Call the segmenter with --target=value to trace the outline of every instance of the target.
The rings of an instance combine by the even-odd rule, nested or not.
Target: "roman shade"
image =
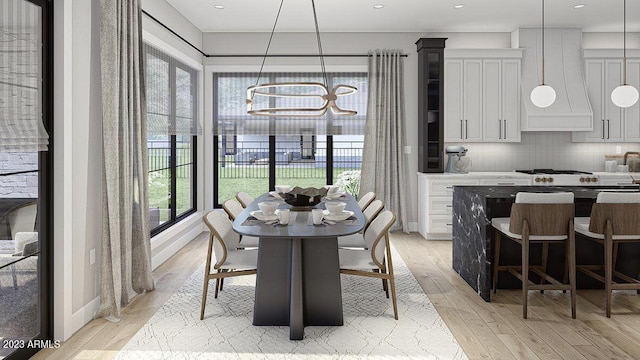
[[[0,60],[0,152],[34,152],[47,150],[49,137],[43,124],[42,103],[43,95],[42,82],[42,29],[41,8],[24,1],[9,0],[0,2]]]
[[[311,133],[315,135],[360,135],[364,134],[367,100],[367,73],[329,72],[327,76],[326,85],[330,89],[337,84],[343,84],[355,86],[359,90],[354,94],[338,98],[337,105],[342,109],[355,109],[358,113],[352,116],[336,116],[328,111],[325,115],[317,117],[297,117],[257,116],[247,114],[246,96],[248,87],[256,85],[258,73],[214,73],[214,116],[213,129],[214,135],[298,135]],[[276,73],[262,73],[258,84],[285,82],[315,82],[326,83],[321,73],[295,72],[280,72]],[[268,101],[273,102],[272,106],[301,108],[306,107],[317,107],[323,102],[316,98],[256,97],[254,101]],[[293,94],[315,91],[312,89],[294,86],[288,89]]]

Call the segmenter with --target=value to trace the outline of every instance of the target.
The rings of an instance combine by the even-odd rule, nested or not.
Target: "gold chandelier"
[[[350,85],[336,85],[329,91],[324,59],[320,37],[315,5],[315,1],[311,0],[313,11],[317,41],[324,83],[316,82],[283,82],[259,84],[260,79],[283,4],[284,0],[282,0],[280,5],[256,82],[256,85],[247,88],[247,113],[251,115],[270,116],[315,117],[324,115],[329,108],[333,114],[338,116],[351,115],[356,115],[358,111],[342,109],[335,103],[338,97],[357,93],[357,88]],[[271,98],[290,99],[317,99],[323,102],[319,106],[289,107],[268,106],[260,107],[264,102],[269,105],[270,101],[258,101],[262,98],[267,100]],[[311,92],[296,93],[295,90],[310,90]]]

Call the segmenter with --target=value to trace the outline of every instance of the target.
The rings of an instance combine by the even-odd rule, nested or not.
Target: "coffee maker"
[[[463,159],[467,152],[467,149],[462,146],[447,146],[445,149],[445,153],[448,157],[447,164],[444,173],[467,173],[467,169],[469,166],[469,158]]]

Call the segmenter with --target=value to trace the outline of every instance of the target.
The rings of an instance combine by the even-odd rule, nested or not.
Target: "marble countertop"
[[[417,172],[418,176],[437,179],[450,179],[473,178],[497,178],[512,179],[517,178],[530,179],[532,175],[515,172],[470,172],[465,174],[445,173],[423,173]]]
[[[516,193],[521,192],[558,192],[569,191],[574,193],[576,199],[596,199],[600,189],[593,187],[565,186],[454,186],[454,192],[460,190],[487,198],[501,198],[505,199],[510,198],[515,198]],[[617,189],[633,191],[635,189],[626,189],[622,187],[605,186],[606,189]]]

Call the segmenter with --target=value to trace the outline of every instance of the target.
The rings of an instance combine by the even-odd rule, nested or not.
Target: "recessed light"
[[[580,9],[585,7],[585,4],[577,4],[573,6],[575,9]]]
[[[374,7],[372,8],[377,9],[381,9],[385,7],[383,4],[377,4],[372,6]]]
[[[459,9],[464,8],[465,5],[463,4],[459,4],[452,6],[456,9]]]
[[[216,9],[223,9],[226,7],[223,5],[214,5],[212,6]]]

